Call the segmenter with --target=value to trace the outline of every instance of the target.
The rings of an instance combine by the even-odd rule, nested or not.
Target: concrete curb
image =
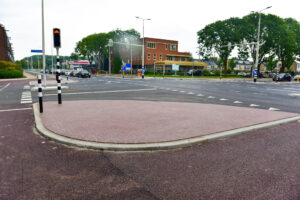
[[[273,126],[286,123],[300,120],[300,116],[264,123],[246,127],[227,131],[215,133],[198,137],[166,142],[152,143],[126,144],[108,143],[103,143],[87,141],[80,140],[71,138],[64,136],[59,135],[45,128],[40,117],[39,108],[36,102],[33,107],[35,122],[35,126],[38,132],[45,137],[58,142],[69,145],[84,148],[101,150],[118,151],[138,151],[161,150],[165,150],[185,147],[189,146],[203,142],[232,136],[255,130],[256,130]]]

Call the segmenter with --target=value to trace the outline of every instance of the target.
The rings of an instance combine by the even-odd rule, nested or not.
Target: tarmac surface
[[[208,104],[204,104],[169,102],[164,102],[109,100],[89,100],[85,101],[65,101],[61,106],[55,102],[44,102],[44,112],[39,115],[35,112],[36,118],[40,118],[37,123],[41,123],[45,129],[37,129],[44,135],[56,140],[55,135],[73,139],[71,142],[65,142],[72,145],[72,141],[78,142],[85,141],[103,144],[121,145],[126,144],[130,145],[139,144],[140,150],[144,150],[143,145],[164,143],[164,147],[158,147],[154,149],[163,149],[176,143],[177,147],[182,147],[194,143],[193,139],[229,131],[241,129],[239,133],[245,132],[258,128],[248,129],[242,129],[243,128],[267,123],[285,119],[300,119],[298,114],[249,108]],[[43,132],[43,130],[50,131],[54,136],[49,136]],[[81,145],[93,148],[93,146],[88,144]],[[121,148],[125,150],[130,146],[126,146]],[[185,141],[178,145],[178,141]]]

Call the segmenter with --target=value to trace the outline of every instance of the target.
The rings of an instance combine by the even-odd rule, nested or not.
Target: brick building
[[[190,62],[191,55],[187,52],[178,52],[178,41],[153,38],[144,37],[144,41],[145,49],[144,59],[144,63],[146,70],[150,70],[153,71],[155,66],[157,70],[162,70],[163,66],[166,71],[170,71],[172,64],[180,64],[180,71],[187,71],[192,68],[202,68],[208,64],[201,62]],[[141,49],[137,50],[139,51],[135,51],[133,58],[133,67],[136,68],[142,65],[142,60]],[[139,42],[142,44],[143,39]]]
[[[0,61],[9,61],[14,62],[13,52],[12,49],[11,45],[9,41],[9,39],[6,33],[6,31],[3,25],[1,23],[0,26]]]

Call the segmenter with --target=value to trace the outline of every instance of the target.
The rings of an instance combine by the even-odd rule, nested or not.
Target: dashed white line
[[[214,96],[209,96],[208,98],[212,99],[216,98]]]
[[[281,109],[270,107],[268,110],[273,111],[277,111]]]
[[[218,100],[222,101],[227,101],[229,99],[222,98]]]
[[[186,93],[192,95],[196,93],[190,92],[188,93]]]
[[[203,94],[199,94],[196,96],[205,96]]]
[[[253,107],[259,107],[261,105],[251,104],[248,106]]]
[[[240,101],[235,101],[232,103],[239,104],[244,103]]]

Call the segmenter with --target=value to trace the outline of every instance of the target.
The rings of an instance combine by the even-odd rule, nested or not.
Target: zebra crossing
[[[31,104],[32,102],[32,97],[30,89],[30,86],[29,85],[25,85],[23,89],[26,90],[22,92],[20,103],[23,104]]]

